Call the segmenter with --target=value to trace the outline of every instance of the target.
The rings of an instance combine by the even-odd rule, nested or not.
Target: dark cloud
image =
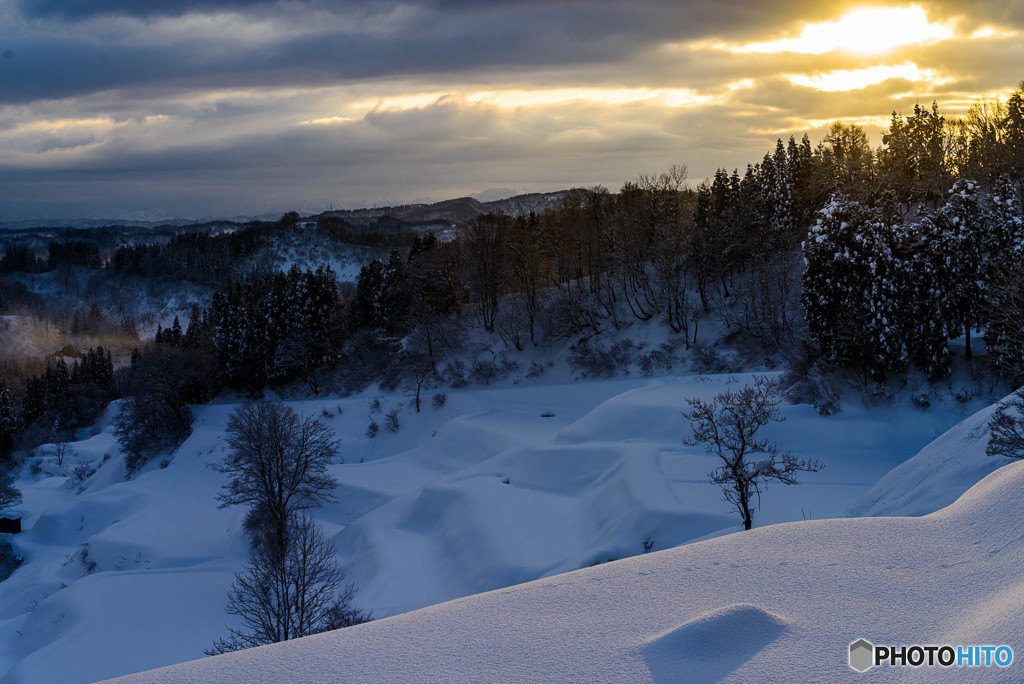
[[[177,215],[237,214],[458,195],[498,186],[535,191],[601,183],[614,188],[637,173],[685,161],[697,178],[760,159],[778,135],[819,130],[836,117],[885,117],[893,108],[908,112],[916,101],[970,98],[971,93],[1000,91],[1020,81],[1024,52],[1018,37],[975,41],[955,39],[878,58],[853,55],[743,54],[687,47],[693,40],[764,41],[792,33],[801,22],[831,19],[861,2],[671,0],[625,3],[618,0],[435,0],[424,2],[313,0],[257,1],[225,0],[0,0],[0,218],[118,215],[157,209]],[[673,88],[694,90],[706,103],[671,106],[658,98],[609,104],[600,98],[506,109],[468,96],[474,92],[559,88]],[[954,80],[946,85],[892,80],[839,95],[792,84],[787,75],[858,69],[885,62],[913,61]],[[1011,27],[1024,25],[1024,2],[927,0],[933,19],[957,17],[964,32],[989,24]],[[426,100],[394,104],[389,97],[433,92]]]
[[[561,69],[573,65],[614,65],[641,57],[666,42],[714,38],[734,40],[763,39],[800,22],[831,18],[856,2],[808,3],[804,0],[774,0],[757,3],[712,1],[623,3],[609,0],[513,1],[445,0],[412,3],[311,0],[304,2],[243,2],[239,0],[158,0],[150,3],[130,0],[20,0],[20,12],[40,20],[0,27],[0,42],[19,57],[0,62],[0,103],[73,96],[96,91],[148,86],[205,88],[293,84],[324,84],[341,80],[430,75],[474,75],[501,70]],[[1020,20],[1023,2],[979,4],[998,20]],[[199,21],[195,15],[213,16],[212,24]],[[940,2],[934,5],[943,11],[953,11]],[[646,78],[641,71],[631,78]],[[184,23],[189,12],[193,23]]]
[[[157,84],[217,87],[236,85],[327,82],[333,79],[360,79],[407,75],[463,73],[489,69],[514,69],[612,63],[648,50],[660,43],[718,35],[737,39],[782,27],[798,16],[812,19],[829,13],[792,0],[777,0],[755,4],[712,1],[627,3],[598,0],[476,2],[453,0],[417,3],[371,2],[240,2],[233,0],[183,0],[144,2],[125,0],[22,0],[18,6],[25,15],[44,20],[0,28],[0,43],[6,37],[22,58],[7,67],[0,99],[5,102],[75,95],[98,90]],[[173,30],[174,18],[189,12],[221,16],[222,34],[205,33],[192,39]],[[297,31],[287,29],[308,13],[319,13],[317,22]],[[261,21],[259,39],[246,39],[246,26]],[[118,15],[117,23],[106,26],[102,16]],[[234,12],[230,20],[215,13]],[[158,21],[137,21],[154,17],[166,17]]]
[[[257,0],[59,0],[19,0],[17,6],[25,16],[35,18],[59,18],[73,20],[103,16],[130,16],[146,18],[156,16],[178,16],[191,12],[212,12],[230,10],[250,9],[261,4],[273,4],[273,0],[263,2]]]

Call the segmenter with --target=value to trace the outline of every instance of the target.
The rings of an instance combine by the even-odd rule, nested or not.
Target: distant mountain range
[[[198,225],[227,224],[241,224],[258,221],[275,221],[281,217],[280,212],[256,216],[185,218],[173,218],[158,220],[112,219],[94,218],[70,219],[39,219],[16,221],[0,221],[0,230],[14,231],[46,228],[69,229],[82,229],[108,227],[152,228],[163,226],[181,227]]]
[[[301,212],[304,217],[314,219],[321,216],[341,218],[354,225],[368,225],[384,218],[392,218],[411,225],[465,224],[483,213],[503,213],[513,216],[525,215],[532,211],[539,212],[557,205],[569,191],[565,190],[546,193],[529,193],[510,196],[514,191],[502,188],[493,188],[476,195],[436,202],[321,212]],[[255,216],[149,219],[111,219],[93,218],[48,220],[0,221],[0,230],[16,231],[37,228],[64,228],[71,229],[113,227],[155,228],[161,226],[173,226],[177,227],[223,223],[228,224],[240,224],[258,221],[274,221],[280,218],[280,213],[269,213]]]

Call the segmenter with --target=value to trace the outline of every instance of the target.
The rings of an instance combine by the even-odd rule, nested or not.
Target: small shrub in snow
[[[95,572],[98,566],[96,562],[89,557],[89,543],[87,542],[82,544],[77,555],[78,559],[88,574]]]
[[[66,442],[57,442],[51,449],[51,453],[57,461],[58,467],[63,467],[64,460],[66,460],[75,454],[74,448]]]
[[[443,378],[452,388],[462,388],[469,384],[465,376],[465,364],[460,360],[456,359],[447,363],[442,373]]]
[[[5,580],[24,562],[24,558],[14,550],[12,546],[7,541],[0,539],[0,582]]]
[[[434,410],[438,410],[442,409],[446,405],[447,397],[445,393],[435,393],[432,398],[432,407]]]
[[[544,372],[544,366],[543,366],[535,361],[532,361],[530,367],[526,373],[526,378],[531,379],[535,379],[540,377]]]
[[[652,551],[654,546],[654,540],[651,535],[647,535],[642,542],[643,548],[644,553],[648,553]]]
[[[379,397],[375,397],[369,404],[370,409],[371,413],[377,412],[381,410],[381,400]]]
[[[567,355],[567,363],[574,373],[579,373],[582,377],[607,378],[614,376],[618,371],[628,375],[628,369],[632,347],[632,343],[625,339],[624,344],[620,342],[607,349],[598,344],[592,346],[589,341],[583,341],[577,344]]]
[[[481,384],[488,385],[499,377],[499,372],[498,367],[493,360],[481,361],[477,360],[473,365],[470,375],[473,381]]]
[[[1017,391],[999,405],[989,422],[990,436],[986,449],[986,455],[993,457],[1002,457],[1012,459],[1019,459],[1024,458],[1024,388]]]
[[[658,370],[670,371],[673,367],[677,360],[677,349],[675,344],[670,341],[662,343],[650,351],[645,353],[638,353],[636,362],[642,374],[646,376],[652,375]]]
[[[811,404],[820,415],[828,416],[840,412],[840,397],[833,385],[829,371],[824,367],[815,350],[807,345],[802,344],[797,346],[787,360],[787,369],[782,379],[781,384],[785,398],[790,404]]]
[[[375,421],[371,421],[371,423],[369,424],[365,433],[366,437],[371,439],[376,437],[379,431],[379,426]]]
[[[81,463],[74,468],[71,482],[74,487],[82,484],[97,471],[96,469],[89,464],[85,463]]]
[[[912,403],[916,406],[920,408],[926,408],[930,407],[930,399],[928,394],[923,392],[913,394],[911,399]]]
[[[0,466],[0,511],[12,506],[19,504],[22,500],[22,494],[14,485],[14,478],[12,473],[7,470],[4,466]]]
[[[818,414],[827,417],[839,413],[841,407],[838,398],[835,399],[827,397],[823,397],[814,401],[813,406]]]
[[[713,348],[702,344],[698,344],[693,346],[690,360],[691,368],[694,372],[699,374],[728,372],[730,365],[728,361],[720,352]]]
[[[400,409],[398,407],[394,407],[386,413],[384,424],[386,429],[390,432],[394,433],[398,432],[401,426],[399,417],[400,413]]]

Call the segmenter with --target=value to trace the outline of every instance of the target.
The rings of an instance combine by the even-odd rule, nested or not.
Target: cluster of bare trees
[[[698,309],[690,296],[701,268],[692,237],[694,192],[686,187],[686,166],[675,166],[660,175],[642,175],[615,194],[602,187],[573,191],[558,207],[524,217],[483,216],[447,248],[459,252],[461,300],[471,304],[483,329],[499,334],[508,345],[517,349],[555,337],[600,333],[609,328],[620,328],[630,320],[662,319],[677,332],[689,332]]]
[[[261,401],[244,404],[231,415],[227,430],[230,452],[218,470],[229,477],[219,496],[221,506],[248,505],[245,526],[251,546],[244,572],[237,575],[228,596],[227,614],[238,617],[242,625],[228,628],[228,637],[217,640],[207,653],[212,655],[301,637],[366,621],[370,617],[351,605],[355,588],[347,581],[336,559],[334,549],[308,511],[334,499],[331,493],[337,484],[326,468],[337,455],[337,443],[332,431],[313,417],[303,418],[286,405]]]

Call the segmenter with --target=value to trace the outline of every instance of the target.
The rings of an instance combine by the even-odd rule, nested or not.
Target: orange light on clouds
[[[799,36],[747,44],[722,46],[731,51],[739,53],[781,53],[822,54],[838,50],[862,54],[878,54],[906,45],[935,43],[954,37],[955,33],[951,24],[930,21],[926,11],[918,5],[906,7],[868,7],[852,10],[836,20],[805,24]]]
[[[785,74],[785,78],[795,85],[826,92],[842,92],[862,89],[892,79],[902,79],[915,83],[922,83],[931,86],[941,85],[953,82],[953,79],[941,76],[935,69],[922,68],[909,61],[898,65],[881,65],[849,70],[837,70],[809,75],[801,74]]]

